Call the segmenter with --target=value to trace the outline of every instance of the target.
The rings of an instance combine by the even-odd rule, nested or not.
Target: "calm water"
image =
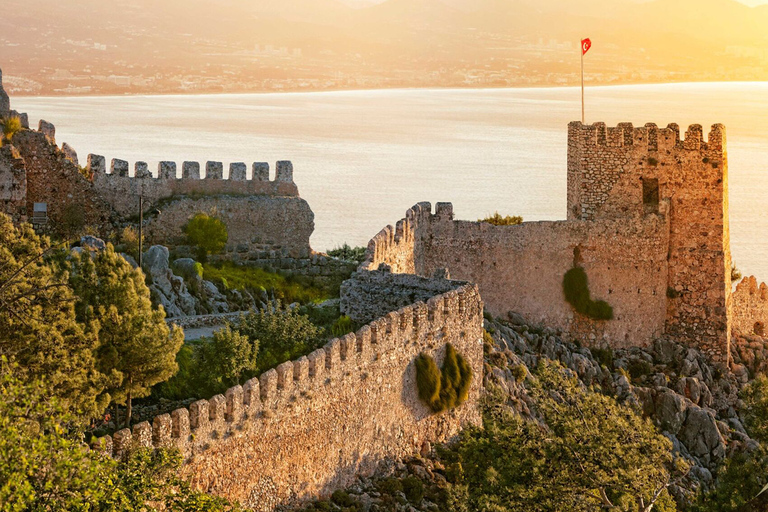
[[[578,88],[551,89],[455,90],[404,90],[277,94],[47,98],[12,98],[13,108],[29,113],[34,125],[40,117],[56,124],[58,143],[68,142],[78,150],[82,163],[89,152],[112,158],[148,161],[154,170],[158,160],[270,161],[292,159],[301,195],[308,200],[316,215],[316,230],[312,238],[313,248],[324,250],[345,242],[362,246],[384,226],[401,218],[408,207],[419,201],[452,201],[458,218],[475,219],[496,211],[524,216],[527,221],[566,218],[566,173],[567,123],[580,117]],[[732,248],[735,262],[744,273],[768,279],[768,203],[768,83],[716,83],[588,88],[587,93],[587,121],[632,122],[637,126],[653,121],[662,127],[673,121],[680,125],[724,123],[728,129]]]

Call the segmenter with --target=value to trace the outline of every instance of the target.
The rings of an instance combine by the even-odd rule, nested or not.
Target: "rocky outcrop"
[[[206,314],[228,313],[230,309],[227,297],[219,291],[213,283],[203,280],[200,264],[189,258],[183,258],[175,260],[172,267],[169,262],[170,254],[168,248],[160,245],[151,247],[143,256],[143,271],[149,276],[151,281],[150,288],[155,302],[164,307],[168,318],[173,318]]]
[[[157,245],[151,247],[143,256],[143,270],[151,279],[150,290],[156,298],[159,304],[163,306],[168,317],[189,316],[195,315],[198,302],[189,292],[183,278],[174,274],[169,265],[169,250],[163,246]]]
[[[488,366],[484,384],[501,390],[508,399],[508,404],[521,415],[534,418],[536,405],[528,395],[524,376],[536,367],[541,358],[557,361],[576,374],[585,386],[596,385],[622,402],[637,409],[652,420],[672,443],[674,453],[690,462],[693,467],[684,481],[670,489],[678,502],[684,503],[691,490],[711,487],[718,469],[726,458],[738,453],[755,449],[758,444],[749,437],[738,414],[738,391],[743,383],[738,375],[712,362],[700,352],[665,338],[660,339],[649,349],[634,348],[612,351],[591,350],[565,341],[555,330],[527,327],[521,318],[515,318],[514,322],[486,321],[486,328],[492,335],[493,347],[486,347]]]

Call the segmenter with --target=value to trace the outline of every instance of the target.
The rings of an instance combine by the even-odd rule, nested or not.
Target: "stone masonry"
[[[132,442],[149,447],[171,446],[180,449],[186,460],[182,470],[196,488],[238,500],[244,505],[260,511],[270,511],[279,505],[296,503],[353,484],[357,475],[372,475],[380,461],[417,454],[429,443],[443,442],[455,436],[463,427],[480,422],[479,404],[483,367],[483,305],[475,285],[461,285],[423,301],[396,310],[300,359],[286,363],[209,400],[199,400],[189,407],[156,417],[152,423],[143,422],[96,441],[94,446],[119,456]],[[418,399],[414,360],[422,351],[434,356],[441,365],[447,342],[466,358],[474,373],[468,401],[458,408],[436,416]]]
[[[683,141],[675,124],[661,130],[652,124],[638,129],[627,123],[608,129],[601,123],[589,126],[573,122],[569,127],[568,176],[568,221],[528,222],[518,226],[493,226],[487,223],[455,221],[450,203],[438,203],[434,215],[428,202],[414,206],[395,227],[388,226],[369,242],[367,260],[360,269],[375,270],[383,262],[397,272],[430,276],[436,269],[447,268],[453,277],[477,283],[489,311],[499,316],[513,311],[531,321],[562,329],[576,338],[594,345],[648,346],[662,334],[675,335],[723,363],[729,362],[731,290],[727,195],[727,158],[724,126],[714,125],[705,143],[701,126],[691,125]],[[614,308],[614,320],[597,322],[578,314],[563,300],[562,277],[574,264],[586,269],[592,298],[606,300]]]

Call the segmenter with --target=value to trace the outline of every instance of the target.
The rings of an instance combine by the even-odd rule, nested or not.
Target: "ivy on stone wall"
[[[601,300],[597,301],[592,300],[588,285],[588,281],[586,273],[582,267],[576,266],[566,272],[563,281],[563,288],[566,301],[579,313],[595,320],[611,320],[613,317],[613,308],[606,302]]]
[[[424,402],[436,413],[442,412],[459,406],[467,399],[472,377],[472,372],[471,368],[464,358],[458,354],[452,344],[447,344],[446,352],[442,370],[438,369],[437,365],[434,359],[428,355],[423,353],[416,358],[417,386],[420,399]]]

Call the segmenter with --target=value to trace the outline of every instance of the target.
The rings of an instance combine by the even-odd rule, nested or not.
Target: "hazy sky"
[[[745,4],[753,6],[763,4],[768,4],[768,0],[738,0],[741,2]]]

